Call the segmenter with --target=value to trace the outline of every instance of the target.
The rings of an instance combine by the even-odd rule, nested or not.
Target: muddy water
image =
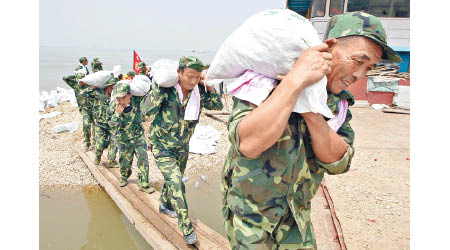
[[[76,188],[68,192],[44,190],[40,192],[40,250],[59,249],[152,249],[117,206],[105,191],[99,185],[80,188]],[[186,184],[186,194],[190,215],[200,220],[212,229],[225,236],[221,211],[220,171],[211,171],[214,173],[208,173],[206,183],[198,176],[190,177]],[[197,180],[199,185],[195,187]]]
[[[100,186],[77,188],[69,192],[51,191],[40,191],[40,217],[39,242],[41,250],[60,249],[134,249],[144,250],[152,249],[137,231],[108,195]]]

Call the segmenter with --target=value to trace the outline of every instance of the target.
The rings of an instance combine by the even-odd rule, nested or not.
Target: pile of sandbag
[[[149,78],[147,76],[143,75],[137,75],[132,79],[134,80],[122,80],[117,83],[122,83],[129,84],[130,86],[130,91],[131,95],[136,96],[144,96],[150,90],[151,86],[151,82]]]
[[[237,78],[241,76],[246,72],[250,70],[267,78],[276,79],[278,75],[285,75],[290,71],[297,59],[307,48],[317,45],[321,43],[319,36],[310,21],[301,16],[295,12],[288,9],[275,9],[263,11],[254,15],[249,18],[236,30],[226,39],[219,49],[208,70],[206,77],[207,82],[216,79],[224,79]],[[327,96],[326,86],[327,81],[325,77],[317,83],[305,89],[301,94],[293,111],[298,113],[311,112],[319,113],[331,118],[332,114],[326,104]]]
[[[205,126],[201,125],[197,125],[189,143],[189,153],[203,154],[201,155],[207,154],[211,154],[216,153],[216,143],[220,140],[221,136],[220,132],[212,126],[208,125]]]
[[[179,79],[177,71],[179,63],[178,62],[174,60],[164,59],[160,59],[151,65],[153,75],[153,79],[159,87],[165,87],[167,88],[175,86],[178,83]]]
[[[39,111],[44,112],[46,107],[57,107],[60,103],[65,102],[70,102],[74,108],[78,106],[76,100],[75,94],[73,89],[67,89],[59,87],[58,86],[56,90],[51,90],[50,92],[46,91],[41,91],[39,98]]]

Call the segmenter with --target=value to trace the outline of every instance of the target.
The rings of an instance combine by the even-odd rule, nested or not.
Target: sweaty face
[[[123,107],[127,107],[130,103],[131,98],[131,94],[128,94],[123,97],[117,97],[117,100],[119,104]]]
[[[180,86],[184,89],[188,90],[192,90],[200,81],[201,76],[201,72],[191,68],[185,68],[183,72],[182,73],[179,69],[178,71],[179,79]]]
[[[368,38],[360,36],[355,36],[344,42],[339,37],[337,44],[331,48],[332,60],[332,68],[331,73],[327,75],[328,82],[327,85],[327,90],[334,94],[338,94],[342,91],[347,89],[350,85],[364,77],[369,70],[373,69],[381,58],[382,52],[382,48],[373,41]]]

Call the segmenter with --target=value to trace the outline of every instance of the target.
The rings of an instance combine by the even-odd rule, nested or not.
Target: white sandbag
[[[152,67],[153,80],[157,83],[159,87],[171,87],[175,86],[178,82],[179,80],[177,71],[178,67],[178,62],[173,60],[165,59],[161,59],[152,64],[151,69]]]
[[[56,125],[52,128],[53,131],[57,133],[65,131],[70,131],[68,132],[72,133],[77,130],[78,126],[77,122],[71,122],[73,123],[68,123]]]
[[[46,106],[45,102],[44,102],[40,100],[39,101],[39,111],[41,112],[45,112],[45,106]]]
[[[116,78],[120,75],[121,69],[121,65],[116,65],[115,67],[114,65],[112,72],[115,78]]]
[[[143,75],[136,75],[131,82],[129,82],[130,87],[130,91],[131,95],[136,96],[143,96],[149,91],[151,86],[151,82],[149,78],[147,76]]]
[[[215,79],[213,80],[206,80],[205,82],[207,86],[216,86],[223,82],[223,79]]]
[[[220,140],[221,136],[220,132],[212,126],[208,125],[204,126],[200,125],[197,125],[189,143],[189,152],[192,153],[203,154],[201,155],[208,154],[212,154],[216,153],[216,145],[218,140]]]
[[[56,111],[53,112],[41,115],[39,115],[39,120],[49,118],[55,117],[61,114],[62,114],[62,112]]]
[[[309,21],[300,15],[288,9],[276,9],[263,11],[254,15],[249,18],[236,30],[226,39],[219,49],[209,68],[205,80],[237,78],[242,75],[246,70],[250,70],[270,78],[276,79],[278,75],[285,75],[290,71],[297,59],[303,51],[312,46],[319,45],[321,41],[317,32]],[[325,76],[321,81],[305,89],[300,96],[296,105],[293,111],[298,113],[311,112],[320,113],[325,116],[331,118],[332,114],[326,104],[327,96]]]
[[[89,85],[97,87],[103,89],[106,87],[106,83],[113,75],[112,76],[112,71],[107,71],[103,70],[90,74],[87,75],[81,79],[79,80]]]
[[[56,90],[52,90],[48,96],[46,96],[47,100],[46,103],[46,107],[57,107],[58,105],[58,99],[57,92]]]

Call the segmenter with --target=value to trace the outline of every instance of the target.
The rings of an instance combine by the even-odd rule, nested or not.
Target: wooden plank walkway
[[[159,199],[160,193],[157,191],[151,194],[147,194],[138,190],[138,178],[133,174],[128,181],[128,185],[124,187],[120,187],[120,174],[118,168],[107,168],[101,165],[99,166],[94,165],[94,152],[85,152],[81,149],[77,149],[77,152],[100,184],[111,197],[117,205],[147,242],[156,250],[161,249],[230,249],[228,240],[195,218],[190,217],[199,241],[195,246],[189,246],[185,244],[183,236],[178,227],[177,218],[171,218],[165,215],[159,214]],[[102,162],[107,162],[103,157]]]

